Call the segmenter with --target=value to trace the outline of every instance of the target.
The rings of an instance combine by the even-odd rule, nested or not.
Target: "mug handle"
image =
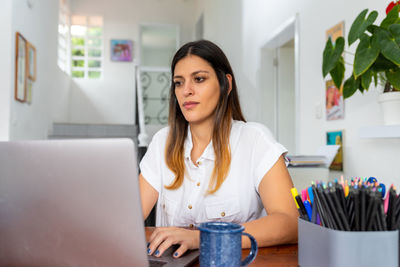
[[[247,233],[243,232],[242,235],[244,235],[248,237],[250,239],[251,243],[251,249],[249,255],[241,262],[241,266],[245,266],[251,263],[255,258],[257,254],[258,250],[258,246],[256,241],[255,238],[251,235]]]

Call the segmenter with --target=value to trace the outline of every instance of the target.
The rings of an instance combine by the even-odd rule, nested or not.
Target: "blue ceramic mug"
[[[256,256],[258,249],[256,241],[253,236],[247,233],[244,233],[244,227],[237,224],[226,222],[208,222],[204,223],[201,223],[198,228],[200,231],[200,266],[244,266],[250,264]],[[242,235],[249,236],[251,243],[251,250],[248,256],[241,262],[242,250]]]

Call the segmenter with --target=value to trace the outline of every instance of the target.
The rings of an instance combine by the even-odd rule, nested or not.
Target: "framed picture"
[[[332,120],[343,119],[344,117],[344,110],[343,89],[343,85],[340,90],[335,86],[332,80],[328,80],[327,82],[326,80],[326,93],[325,91],[326,99],[326,119],[328,120]]]
[[[111,40],[111,60],[114,61],[131,62],[133,57],[132,52],[133,45],[133,41],[131,40]]]
[[[27,45],[27,58],[28,78],[33,81],[37,80],[36,79],[36,49],[32,44],[28,42]]]
[[[31,104],[32,100],[32,91],[33,81],[29,79],[27,81],[27,88],[26,99],[26,103]]]
[[[334,44],[336,40],[338,37],[344,36],[344,21],[342,21],[327,30],[326,33],[326,40],[327,38],[328,40],[329,36]]]
[[[344,111],[343,90],[343,86],[337,89],[332,80],[327,80],[326,83],[325,93],[326,97],[326,118],[329,122],[331,120],[344,119]],[[336,38],[344,36],[344,21],[342,21],[330,28],[326,32],[326,39],[332,38],[331,39],[334,45],[336,40]]]
[[[329,168],[330,169],[332,170],[343,171],[343,131],[330,131],[332,132],[327,132],[327,145],[340,145],[340,147],[334,159]]]
[[[27,42],[25,38],[18,32],[16,34],[16,51],[15,74],[15,99],[20,102],[25,102],[26,100],[27,75],[27,59],[26,55],[27,51]]]

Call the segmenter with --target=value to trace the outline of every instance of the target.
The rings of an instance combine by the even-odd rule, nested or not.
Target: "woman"
[[[267,246],[284,243],[297,242],[297,211],[290,192],[293,185],[285,164],[283,155],[287,152],[285,148],[274,140],[267,128],[257,123],[246,123],[241,111],[234,75],[226,57],[220,48],[211,42],[202,40],[188,43],[179,49],[173,59],[171,67],[172,79],[169,108],[169,126],[155,134],[146,154],[140,164],[141,172],[139,179],[143,213],[145,219],[157,201],[156,229],[149,239],[148,253],[159,257],[172,244],[181,244],[173,255],[178,258],[188,249],[199,248],[199,231],[192,226],[207,221],[228,221],[242,224],[247,232],[255,237],[259,246]],[[241,245],[245,248],[250,247],[250,241],[244,238]]]

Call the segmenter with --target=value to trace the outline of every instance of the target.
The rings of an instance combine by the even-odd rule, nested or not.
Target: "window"
[[[82,16],[72,15],[71,20],[70,34],[71,36],[71,77],[76,78],[97,79],[102,78],[103,68],[103,18],[100,16]]]
[[[59,16],[58,33],[58,65],[61,70],[67,73],[69,73],[69,65],[70,61],[69,50],[70,46],[69,45],[69,14],[68,7],[65,0],[60,0]]]

